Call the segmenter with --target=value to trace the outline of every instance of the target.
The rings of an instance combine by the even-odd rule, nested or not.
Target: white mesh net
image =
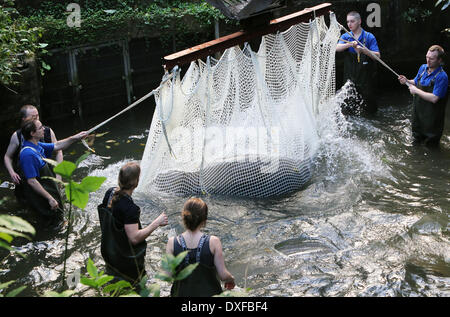
[[[266,197],[284,194],[301,188],[311,178],[311,167],[319,142],[316,127],[319,114],[335,95],[335,49],[340,33],[336,18],[331,14],[329,29],[322,15],[309,23],[301,23],[284,32],[263,37],[259,50],[255,52],[247,45],[242,49],[235,47],[226,50],[218,61],[209,57],[206,62],[193,62],[181,80],[179,75],[164,83],[155,95],[156,107],[141,164],[142,173],[138,191],[151,191],[179,195],[209,194],[252,197]]]

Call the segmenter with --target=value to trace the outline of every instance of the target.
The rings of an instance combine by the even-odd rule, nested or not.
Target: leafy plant
[[[112,284],[107,284],[115,278],[113,276],[107,275],[102,271],[99,272],[97,268],[91,259],[89,259],[87,265],[88,276],[80,278],[81,283],[95,289],[99,296],[123,296],[160,297],[160,286],[157,284],[153,284],[147,287],[147,276],[143,277],[139,284],[141,290],[139,294],[136,293],[129,282],[122,280]],[[163,270],[156,275],[156,278],[169,283],[182,280],[189,276],[198,265],[198,263],[188,265],[188,266],[179,272],[177,272],[177,267],[184,259],[189,251],[184,251],[175,257],[169,254],[164,255],[161,264]]]
[[[135,292],[132,286],[128,281],[122,280],[109,284],[114,278],[114,276],[107,275],[102,271],[99,272],[93,261],[89,258],[88,260],[87,267],[88,276],[84,277],[80,280],[82,284],[90,287],[95,289],[100,296],[109,296],[113,297],[118,296],[138,296],[147,297],[151,295],[154,297],[158,297],[160,293],[159,285],[155,284],[150,286],[151,287],[146,288],[147,277],[143,277],[139,284],[141,290],[139,295]]]
[[[204,1],[154,1],[124,0],[120,1],[104,0],[102,1],[77,1],[81,8],[81,27],[69,27],[66,22],[67,15],[66,8],[67,4],[74,1],[43,1],[37,9],[26,6],[20,10],[22,15],[19,19],[26,20],[31,26],[42,28],[43,39],[48,42],[50,48],[64,48],[79,45],[84,45],[136,37],[144,37],[148,38],[158,36],[165,47],[170,47],[175,40],[179,49],[211,38],[214,30],[213,26],[214,20],[220,20],[229,23],[237,23],[227,19],[215,8]]]
[[[43,29],[38,26],[31,27],[25,19],[18,19],[19,12],[14,8],[14,4],[13,0],[0,0],[0,84],[7,86],[17,84],[16,76],[20,74],[17,70],[25,64],[27,59],[35,56],[39,51],[41,47],[39,40],[42,35]]]
[[[175,281],[179,281],[184,279],[190,275],[195,269],[198,265],[198,263],[190,264],[183,269],[179,272],[177,272],[177,267],[184,259],[187,255],[189,251],[184,251],[177,255],[176,257],[171,254],[167,254],[163,255],[161,264],[163,271],[158,273],[156,276],[156,278],[169,283],[174,283]]]
[[[0,215],[0,247],[4,248],[10,252],[15,250],[9,245],[15,237],[23,237],[29,240],[32,240],[28,234],[35,235],[35,228],[26,221],[21,218],[15,216],[5,215]],[[6,297],[15,297],[27,287],[25,286],[21,286],[7,293]],[[9,286],[16,281],[14,280],[4,283],[0,283],[0,297],[4,297],[4,296],[1,292],[9,287]],[[18,254],[25,258],[23,254],[18,252]],[[0,200],[0,206],[4,200]]]
[[[71,228],[72,220],[72,205],[73,205],[81,209],[85,208],[89,199],[89,193],[94,192],[100,188],[100,187],[106,179],[106,177],[87,176],[82,179],[81,183],[77,183],[73,178],[73,174],[80,163],[90,155],[90,153],[85,153],[74,163],[67,161],[63,161],[59,164],[55,161],[48,159],[43,159],[48,163],[54,166],[54,172],[62,177],[63,181],[61,181],[55,178],[50,178],[64,185],[67,201],[69,202],[68,225],[65,243],[64,258],[63,277],[62,281],[65,281],[66,264],[67,258],[68,240]]]

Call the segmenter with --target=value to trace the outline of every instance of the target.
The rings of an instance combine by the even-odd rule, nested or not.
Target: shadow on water
[[[205,232],[221,237],[227,266],[235,277],[238,287],[252,287],[251,296],[450,296],[449,216],[450,204],[450,118],[448,117],[440,149],[430,149],[423,146],[413,146],[410,130],[410,98],[408,94],[395,92],[380,95],[378,112],[374,117],[338,116],[334,123],[324,122],[319,131],[321,142],[313,167],[313,177],[303,190],[281,197],[269,199],[249,199],[203,196],[209,207],[209,218]],[[80,268],[83,275],[86,261],[89,256],[103,270],[104,264],[100,254],[100,233],[96,206],[100,203],[107,188],[115,186],[119,168],[127,161],[140,160],[145,144],[151,116],[148,109],[137,109],[133,115],[111,123],[98,133],[109,131],[106,135],[97,138],[94,144],[97,153],[81,164],[80,175],[106,176],[107,180],[98,192],[92,194],[86,210],[77,212],[73,231],[69,240],[68,273]],[[62,270],[63,236],[60,232],[54,236],[39,236],[31,242],[24,241],[16,242],[20,251],[27,255],[26,259],[14,255],[7,258],[0,274],[0,282],[16,279],[18,283],[29,286],[23,295],[34,296],[58,287]],[[142,210],[141,219],[143,225],[148,224],[163,211],[169,215],[169,225],[157,230],[149,237],[146,262],[150,283],[156,282],[154,276],[158,270],[168,237],[181,233],[183,229],[180,212],[186,198],[137,193],[133,197]],[[6,205],[12,213],[27,218],[28,214],[11,200]],[[82,146],[77,144],[66,155],[67,160],[75,160],[83,151]],[[83,296],[93,295],[79,283],[75,289]],[[162,296],[169,295],[169,285],[160,282]]]

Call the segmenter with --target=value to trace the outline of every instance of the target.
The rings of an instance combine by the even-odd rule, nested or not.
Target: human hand
[[[14,184],[20,184],[21,179],[19,175],[17,173],[13,172],[10,174],[11,180],[12,180]]]
[[[409,85],[409,87],[408,87],[411,94],[413,95],[417,94],[418,90],[418,89],[417,87],[413,85]]]
[[[159,227],[160,226],[164,226],[168,225],[168,219],[167,215],[163,212],[161,215],[160,214],[156,220],[155,220]]]
[[[359,45],[358,44],[355,48],[356,52],[359,54],[364,53],[366,52],[365,48]]]
[[[52,196],[48,201],[52,210],[56,210],[58,206],[58,203]]]
[[[77,139],[75,140],[80,140],[86,138],[88,136],[88,132],[87,131],[83,131],[73,136],[73,138]]]
[[[400,83],[404,85],[405,83],[406,85],[407,78],[403,75],[399,75],[398,79]]]
[[[234,289],[235,285],[234,277],[233,279],[226,281],[224,285],[225,289],[230,290]]]

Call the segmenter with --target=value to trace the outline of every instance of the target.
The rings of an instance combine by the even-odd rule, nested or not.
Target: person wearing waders
[[[189,251],[184,260],[177,268],[178,273],[190,264],[199,263],[193,272],[186,278],[173,284],[171,290],[171,297],[208,297],[222,293],[222,288],[219,279],[225,282],[225,289],[233,289],[235,285],[234,278],[225,266],[221,242],[219,238],[215,236],[210,236],[201,232],[201,230],[206,224],[208,213],[208,207],[206,203],[199,198],[191,198],[185,202],[181,215],[185,226],[187,230],[176,237],[171,237],[168,241],[166,248],[166,253],[176,256],[183,251]]]
[[[12,134],[6,153],[4,156],[4,164],[15,186],[14,191],[16,198],[19,203],[25,204],[22,179],[24,178],[23,172],[21,171],[19,163],[19,157],[24,139],[20,128]],[[25,122],[32,120],[39,120],[39,114],[37,108],[32,105],[25,105],[20,108],[21,122],[21,128]],[[56,143],[57,141],[55,134],[51,128],[47,126],[44,126],[44,138],[38,141],[45,143]],[[61,150],[56,151],[55,159],[59,164],[63,159],[63,154]]]
[[[376,61],[371,53],[380,58],[380,51],[375,36],[371,33],[364,30],[361,26],[361,18],[359,13],[352,11],[347,14],[347,25],[351,33],[345,33],[341,36],[336,48],[336,52],[344,52],[344,84],[349,80],[354,84],[357,91],[363,98],[365,105],[361,110],[366,113],[373,114],[377,111],[376,96],[376,75],[377,77]],[[353,109],[359,106],[354,104],[350,104],[345,107],[350,113],[356,113],[360,109]],[[359,45],[358,41],[364,45],[364,46]]]
[[[400,75],[398,79],[401,84],[407,84],[413,97],[412,132],[415,144],[423,143],[429,146],[438,146],[442,135],[445,121],[445,111],[448,98],[448,77],[442,66],[445,53],[443,48],[438,45],[433,45],[428,50],[426,57],[426,64],[421,65],[417,74],[413,80],[408,80],[404,75]]]
[[[42,159],[51,157],[53,151],[64,150],[73,143],[87,136],[87,132],[84,131],[55,143],[43,143],[39,141],[44,137],[45,129],[41,122],[37,119],[26,122],[23,126],[21,130],[24,140],[19,157],[19,163],[25,179],[23,192],[25,200],[27,206],[38,213],[44,222],[43,225],[48,229],[60,225],[63,219],[63,208],[61,196],[57,182],[42,176],[56,177],[54,173],[47,163]]]
[[[138,163],[134,162],[130,162],[121,167],[118,178],[118,187],[109,188],[106,192],[102,203],[98,207],[98,211],[102,235],[101,238],[101,252],[106,264],[106,273],[115,277],[115,281],[122,280],[128,281],[134,288],[137,292],[141,291],[140,283],[142,279],[146,274],[145,267],[145,257],[147,245],[145,240],[157,227],[168,225],[168,219],[165,213],[161,214],[150,224],[143,229],[140,220],[140,207],[135,204],[132,198],[132,195],[139,182],[140,172],[140,167]]]

